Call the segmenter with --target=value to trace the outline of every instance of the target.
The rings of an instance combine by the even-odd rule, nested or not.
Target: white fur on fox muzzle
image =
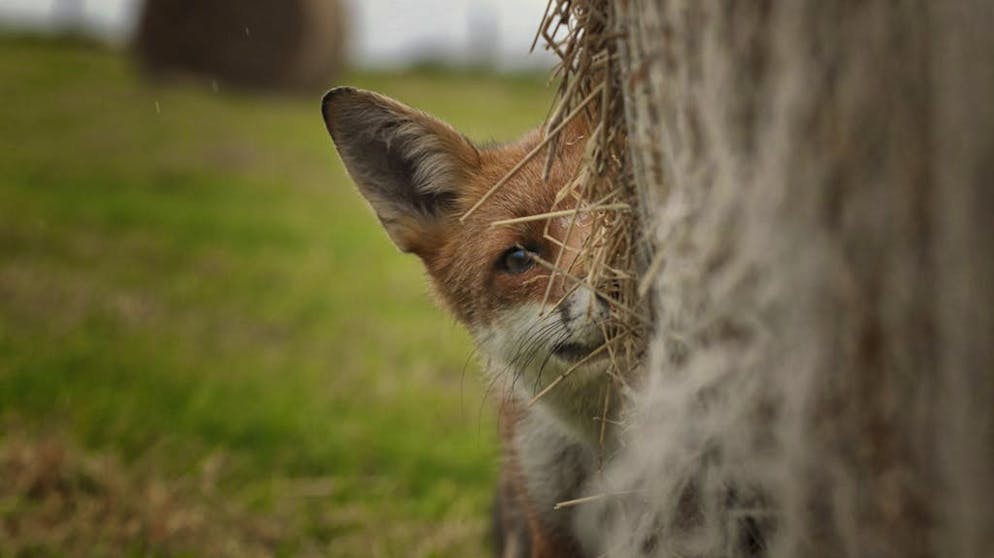
[[[528,303],[519,305],[499,313],[498,318],[486,327],[478,328],[473,331],[481,349],[496,367],[497,374],[505,371],[515,375],[515,386],[530,392],[539,390],[585,359],[604,344],[603,321],[606,317],[606,309],[594,296],[585,291],[577,290],[557,307],[552,304]],[[606,371],[605,359],[595,356],[572,371],[567,381],[572,384],[585,384]]]

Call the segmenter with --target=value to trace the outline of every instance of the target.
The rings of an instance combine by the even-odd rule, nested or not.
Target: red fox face
[[[322,105],[326,124],[348,171],[395,244],[403,251],[418,255],[442,301],[470,331],[494,369],[510,371],[518,386],[532,395],[604,344],[601,322],[606,312],[605,304],[576,283],[585,274],[574,255],[589,233],[589,224],[582,219],[562,218],[501,225],[502,221],[577,207],[578,199],[555,200],[558,192],[571,180],[582,157],[584,131],[566,129],[548,181],[541,179],[545,156],[540,153],[464,219],[460,219],[542,139],[538,130],[509,145],[480,148],[443,122],[376,93],[340,87],[327,94]],[[606,366],[597,354],[563,383],[586,383]],[[550,286],[550,262],[569,272],[573,280],[557,275]]]

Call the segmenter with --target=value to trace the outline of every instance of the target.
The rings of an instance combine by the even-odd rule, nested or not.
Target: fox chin
[[[500,393],[500,434],[503,456],[494,517],[497,556],[542,558],[586,556],[583,534],[575,526],[572,508],[554,509],[557,503],[578,498],[602,454],[600,417],[610,390],[609,361],[604,350],[607,302],[580,284],[586,272],[577,256],[592,232],[585,219],[519,219],[574,207],[585,200],[559,199],[559,192],[572,180],[582,159],[587,129],[582,123],[566,126],[547,178],[543,179],[545,156],[532,157],[497,190],[491,189],[543,141],[541,128],[507,145],[479,146],[442,121],[380,94],[341,86],[327,93],[322,103],[323,118],[346,169],[396,247],[421,259],[439,300],[473,336],[488,375]],[[576,281],[550,272],[552,261]]]

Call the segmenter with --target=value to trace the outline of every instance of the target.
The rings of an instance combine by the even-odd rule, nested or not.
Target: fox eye
[[[514,275],[522,273],[533,267],[535,262],[530,252],[524,248],[519,246],[515,246],[506,251],[500,258],[498,262],[499,267],[504,271],[510,274]]]

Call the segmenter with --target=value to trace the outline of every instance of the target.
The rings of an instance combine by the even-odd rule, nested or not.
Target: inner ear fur
[[[439,225],[452,218],[460,188],[480,166],[480,154],[470,141],[447,124],[426,114],[377,93],[346,87],[339,87],[325,94],[322,107],[325,122],[348,172],[372,207],[393,241],[402,251],[422,253],[438,234]]]

